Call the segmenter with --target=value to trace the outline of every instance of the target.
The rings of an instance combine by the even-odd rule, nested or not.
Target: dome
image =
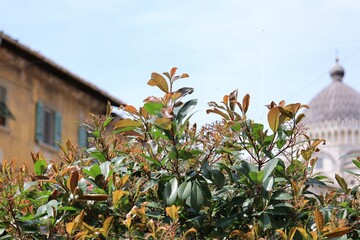
[[[339,60],[340,59],[336,58],[336,62],[332,68],[330,70],[330,75],[333,81],[342,81],[343,76],[344,78],[345,73],[344,68],[339,64]]]
[[[338,63],[338,59],[335,64],[330,71],[330,75],[332,78],[331,84],[324,89],[318,94],[317,94],[309,104],[310,110],[306,111],[306,123],[319,123],[324,121],[328,121],[340,119],[360,119],[360,93],[355,90],[341,81],[343,77],[345,72],[342,66]]]

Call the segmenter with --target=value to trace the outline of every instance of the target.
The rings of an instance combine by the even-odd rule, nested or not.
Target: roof
[[[309,104],[310,110],[306,111],[306,123],[320,123],[326,121],[336,120],[353,119],[360,119],[360,93],[344,83],[343,82],[343,77],[345,73],[343,67],[339,64],[337,59],[337,61],[330,71],[330,75],[332,79],[332,83],[325,88],[313,98]]]
[[[117,106],[124,105],[124,102],[110,95],[106,92],[102,90],[66,69],[57,64],[51,60],[42,55],[26,46],[2,32],[0,32],[0,47],[4,47],[21,56],[31,62],[35,65],[56,76],[68,84],[72,85],[88,93],[98,99],[105,102],[110,101],[111,104]]]

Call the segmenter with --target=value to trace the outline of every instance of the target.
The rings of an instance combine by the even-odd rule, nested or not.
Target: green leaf
[[[263,169],[264,173],[263,181],[267,181],[265,180],[271,175],[273,171],[276,167],[278,163],[278,159],[276,158],[274,159],[272,159],[267,163]]]
[[[202,173],[205,178],[210,179],[211,179],[212,175],[212,168],[208,162],[205,162],[202,167]]]
[[[250,171],[249,174],[250,179],[254,182],[256,183],[257,182],[257,178],[258,172],[256,171]]]
[[[178,188],[178,182],[176,178],[172,178],[169,182],[167,182],[165,186],[164,193],[163,195],[165,204],[169,206],[173,204],[176,200]]]
[[[285,192],[281,191],[278,191],[274,193],[272,197],[272,199],[277,200],[290,200],[294,198],[289,194]]]
[[[107,161],[107,160],[104,154],[101,152],[97,150],[95,150],[95,151],[91,153],[91,156],[97,159],[98,161],[103,162]]]
[[[194,210],[195,212],[199,212],[204,204],[205,203],[205,199],[202,187],[198,181],[194,181],[192,185],[191,193],[190,198],[190,205]]]
[[[161,109],[163,108],[163,104],[162,103],[154,102],[148,102],[144,104],[144,108],[149,114],[154,115],[158,115],[156,114],[160,113]]]
[[[216,185],[216,189],[219,190],[223,188],[225,184],[225,177],[221,170],[216,169],[212,171],[212,179],[215,185]]]
[[[36,175],[42,175],[47,166],[47,164],[46,160],[40,159],[42,160],[37,160],[34,166],[34,168]]]
[[[356,167],[360,169],[360,161],[358,160],[353,160],[353,162],[356,166]]]
[[[266,191],[270,191],[272,189],[274,181],[274,178],[272,177],[267,178],[263,183],[262,186]]]
[[[101,175],[101,169],[99,165],[97,164],[95,164],[93,165],[87,169],[85,168],[83,168],[83,172],[88,175],[94,178],[95,179],[100,173]]]
[[[215,227],[222,228],[223,230],[227,229],[230,225],[234,223],[234,221],[238,218],[234,216],[229,216],[231,217],[221,218],[220,219],[216,221],[215,226]]]
[[[157,160],[152,158],[152,157],[144,155],[145,154],[141,154],[139,155],[143,157],[155,165],[159,167],[163,166],[162,165],[161,162],[160,162]]]
[[[338,183],[343,190],[346,191],[348,187],[347,188],[347,183],[345,181],[340,175],[336,174],[335,173],[335,178]]]
[[[252,171],[257,172],[257,168],[254,164],[247,162],[242,162],[238,168],[237,169],[238,171],[251,181],[252,181],[254,180],[250,177],[249,173]]]
[[[104,176],[104,177],[106,180],[110,171],[110,164],[112,164],[108,161],[101,163],[100,166],[101,172]]]
[[[78,182],[78,184],[77,184],[80,189],[81,189],[83,193],[85,193],[87,189],[87,183],[85,179],[83,178],[81,178]]]
[[[103,126],[104,127],[108,126],[108,124],[115,118],[111,117],[109,117],[104,121]]]
[[[176,119],[179,122],[181,122],[192,109],[196,106],[197,102],[197,100],[195,99],[191,100],[190,100],[185,103],[180,109],[177,114]]]
[[[260,219],[260,224],[266,229],[270,227],[271,227],[271,222],[268,214],[264,212],[262,214],[261,212]]]
[[[187,181],[184,182],[179,186],[178,191],[178,195],[179,199],[184,200],[189,197],[191,192],[192,182],[185,182]]]

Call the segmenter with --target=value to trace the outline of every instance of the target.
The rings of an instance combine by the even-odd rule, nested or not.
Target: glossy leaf
[[[212,180],[216,186],[216,189],[219,190],[223,188],[225,184],[225,177],[221,170],[216,169],[212,171]]]
[[[105,201],[107,200],[109,196],[105,194],[83,194],[83,195],[78,197],[78,200],[83,201]]]
[[[107,218],[104,222],[102,229],[102,234],[106,239],[108,236],[109,232],[113,225],[114,221],[114,218],[115,217],[111,216]]]
[[[193,211],[199,212],[204,204],[205,204],[205,197],[201,186],[198,181],[194,181],[192,185],[191,193],[190,198],[190,206],[195,210]]]
[[[317,230],[319,231],[323,231],[322,230],[324,227],[324,219],[323,215],[319,209],[316,209],[314,212],[314,216]]]
[[[167,83],[165,79],[162,75],[159,74],[154,72],[153,74],[152,72],[151,78],[148,82],[147,84],[151,86],[156,86],[160,88],[163,92],[167,93],[169,92],[169,88]]]
[[[280,111],[278,107],[275,107],[271,109],[268,114],[268,122],[270,129],[274,132],[276,132],[280,124]]]
[[[336,181],[337,181],[341,188],[345,191],[347,191],[348,187],[346,181],[341,176],[336,173],[335,176]]]
[[[250,103],[250,95],[248,94],[246,94],[243,99],[242,105],[244,114],[247,113]]]
[[[168,206],[172,205],[175,201],[177,197],[178,189],[178,182],[176,178],[172,178],[170,181],[165,184],[165,187],[163,195],[164,201],[167,206]]]
[[[350,227],[342,227],[334,229],[332,231],[324,233],[324,236],[330,239],[331,238],[341,237],[342,236],[350,232],[353,229]]]
[[[266,163],[265,167],[263,169],[264,173],[264,177],[263,178],[265,182],[266,180],[272,173],[276,167],[278,163],[278,159],[276,158],[274,159],[272,159]]]
[[[112,194],[113,206],[114,204],[115,206],[122,197],[123,195],[124,197],[124,191],[122,190],[117,190],[113,192]]]
[[[77,187],[79,179],[79,172],[77,170],[70,172],[70,177],[68,178],[67,185],[68,189],[73,193],[74,193],[76,187]]]
[[[34,165],[34,169],[36,174],[39,175],[43,175],[45,168],[46,170],[47,164],[46,160],[40,159],[41,160],[37,160]]]
[[[178,206],[173,205],[169,207],[165,207],[167,208],[165,209],[167,214],[172,220],[174,222],[178,222],[179,218],[179,212],[180,206],[176,207]]]
[[[191,100],[190,100],[185,103],[180,109],[177,114],[176,119],[179,122],[181,122],[187,115],[196,105],[197,104],[197,100],[195,99]]]
[[[192,182],[190,181],[186,182],[186,181],[181,184],[180,185],[178,189],[178,195],[179,199],[184,200],[189,197],[191,192],[192,186]]]
[[[171,125],[172,121],[170,119],[166,118],[162,117],[164,118],[159,118],[155,120],[154,124],[159,127],[166,130],[170,130],[172,126]]]
[[[115,125],[115,128],[120,129],[122,128],[135,127],[133,128],[141,126],[141,123],[138,121],[130,119],[123,119],[119,120]]]

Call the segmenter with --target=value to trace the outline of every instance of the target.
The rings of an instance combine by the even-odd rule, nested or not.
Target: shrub
[[[341,188],[322,195],[312,192],[312,186],[326,186],[321,177],[312,172],[317,159],[312,156],[323,140],[308,138],[301,122],[305,115],[299,111],[306,106],[298,103],[285,105],[285,101],[269,104],[268,121],[270,129],[247,118],[247,113],[250,103],[250,96],[246,94],[240,102],[237,91],[223,97],[222,103],[211,102],[207,113],[221,116],[221,121],[200,127],[190,121],[196,100],[182,101],[185,97],[193,92],[192,88],[173,89],[175,81],[187,78],[187,74],[175,75],[177,69],[173,68],[170,72],[163,75],[154,72],[147,84],[158,87],[164,93],[163,97],[149,97],[144,100],[144,105],[138,109],[130,105],[122,106],[128,117],[114,122],[109,105],[105,116],[92,116],[92,120],[84,124],[90,134],[90,148],[80,149],[69,141],[63,147],[59,161],[48,162],[39,154],[32,154],[35,172],[30,173],[23,169],[15,173],[9,165],[4,163],[1,178],[0,231],[2,238],[31,239],[244,239],[323,239],[346,235],[355,239],[359,237],[359,195],[358,186],[350,190],[341,176],[335,176]],[[354,164],[360,168],[360,160],[354,160]]]

